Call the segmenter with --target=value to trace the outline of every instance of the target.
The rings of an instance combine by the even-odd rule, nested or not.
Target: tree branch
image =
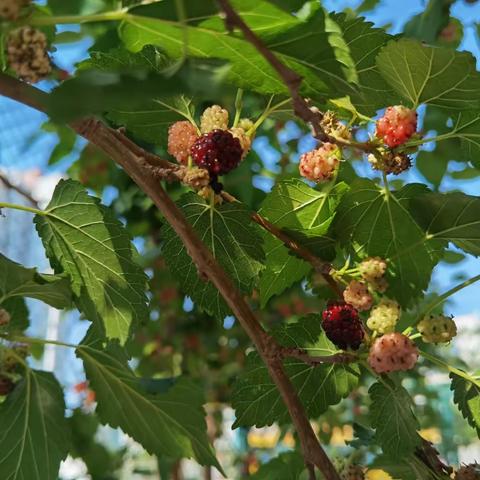
[[[292,100],[295,115],[312,126],[314,136],[318,141],[334,143],[342,146],[356,148],[367,153],[376,150],[376,146],[370,142],[363,143],[350,141],[332,136],[326,133],[321,124],[324,115],[319,109],[311,107],[309,103],[300,93],[300,89],[303,78],[298,73],[291,69],[280,60],[276,56],[250,28],[232,6],[229,0],[217,0],[225,15],[225,22],[227,27],[231,32],[236,26],[242,32],[246,40],[250,42],[256,49],[267,61],[277,73],[288,89]]]
[[[87,119],[72,123],[71,127],[79,134],[101,149],[123,168],[145,194],[149,196],[180,238],[200,273],[215,285],[250,338],[255,345],[280,393],[287,407],[298,434],[306,461],[318,467],[327,480],[341,480],[330,460],[321,446],[314,432],[296,391],[284,369],[278,345],[272,337],[268,335],[258,322],[253,312],[230,278],[216,261],[211,252],[203,243],[186,219],[182,212],[171,199],[156,179],[145,166],[145,152],[128,139],[122,138],[121,132],[115,131],[96,119]],[[48,94],[5,75],[0,73],[0,93],[46,113]]]
[[[318,109],[311,109],[309,104],[300,94],[300,88],[303,78],[296,72],[288,67],[281,61],[276,56],[250,28],[234,9],[228,0],[217,0],[226,17],[225,20],[227,28],[232,31],[236,26],[240,29],[244,36],[268,62],[280,77],[288,89],[293,102],[293,106],[295,114],[307,123],[311,124],[314,131],[314,136],[320,141],[325,142],[330,140],[330,138],[321,127],[320,123],[324,115]]]
[[[0,182],[4,184],[6,188],[16,192],[20,195],[24,197],[26,199],[34,206],[39,209],[40,209],[40,207],[38,203],[29,192],[25,191],[25,190],[18,186],[13,184],[4,174],[0,173]]]
[[[333,268],[331,264],[322,260],[318,257],[314,255],[311,251],[304,247],[294,240],[287,234],[256,212],[252,212],[252,219],[260,226],[284,243],[284,245],[300,257],[311,264],[315,271],[321,274],[328,285],[331,289],[339,298],[343,297],[342,289],[341,287],[330,274]],[[237,202],[238,200],[227,192],[222,192],[222,197],[229,202]]]

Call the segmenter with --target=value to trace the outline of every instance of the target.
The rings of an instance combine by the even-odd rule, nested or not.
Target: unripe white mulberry
[[[385,260],[379,257],[371,257],[362,261],[359,266],[359,270],[361,275],[366,281],[370,282],[379,278],[383,277],[385,273],[387,268],[387,264]]]
[[[418,359],[418,350],[414,343],[406,336],[397,332],[387,334],[375,340],[370,349],[368,360],[370,367],[377,373],[387,373],[395,371],[404,371],[412,369],[415,365]]]
[[[229,112],[218,105],[214,105],[207,108],[203,113],[201,117],[201,124],[200,128],[202,134],[208,133],[214,130],[228,130]]]
[[[52,69],[50,60],[47,49],[48,47],[47,37],[44,33],[31,27],[22,27],[11,32],[8,38],[7,47],[7,55],[10,68],[23,80],[31,83],[35,83],[45,78],[50,74]]]
[[[168,151],[170,155],[174,156],[179,163],[187,164],[189,156],[191,153],[191,148],[199,136],[196,128],[190,121],[178,121],[170,126],[168,134]]]
[[[300,159],[299,170],[301,175],[309,180],[317,182],[327,181],[332,179],[339,165],[341,154],[341,150],[334,144],[326,142],[324,143],[318,148],[302,155]]]
[[[351,305],[360,311],[365,311],[370,309],[373,302],[373,296],[369,293],[368,288],[364,283],[354,280],[349,283],[349,284],[343,293],[343,297],[346,303]]]
[[[246,118],[242,118],[238,123],[238,128],[240,128],[244,130],[244,131],[248,133],[249,131],[253,129],[254,125],[254,124],[250,119]]]
[[[400,316],[400,308],[397,302],[389,299],[382,299],[371,311],[370,315],[367,321],[368,328],[382,334],[393,332]]]
[[[421,333],[423,341],[427,343],[448,343],[457,333],[457,328],[454,320],[450,317],[442,315],[434,316],[433,315],[424,317],[418,324],[416,329]]]

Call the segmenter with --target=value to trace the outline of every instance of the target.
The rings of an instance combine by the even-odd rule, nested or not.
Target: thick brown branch
[[[13,184],[6,176],[0,173],[0,182],[4,184],[6,188],[16,192],[20,195],[24,197],[26,199],[34,206],[38,208],[40,208],[38,203],[29,192],[25,191],[25,190],[18,186]]]
[[[74,130],[102,150],[123,168],[126,172],[151,199],[178,235],[201,274],[215,285],[255,345],[266,365],[287,407],[300,439],[303,453],[307,462],[315,465],[320,469],[327,480],[340,480],[339,476],[317,439],[297,393],[283,367],[281,356],[271,354],[274,341],[262,328],[243,296],[229,277],[216,261],[211,252],[202,242],[182,213],[155,178],[145,166],[145,155],[142,149],[123,137],[122,133],[114,130],[94,118],[76,122],[71,125]],[[0,93],[42,111],[46,110],[48,95],[22,83],[0,73]]]

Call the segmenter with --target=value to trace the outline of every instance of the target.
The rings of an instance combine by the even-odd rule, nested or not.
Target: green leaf
[[[339,202],[349,188],[344,182],[334,185],[330,184],[322,188],[314,189],[301,180],[293,179],[283,181],[277,184],[264,200],[260,213],[272,223],[278,227],[299,231],[308,231],[310,236],[318,236],[326,234],[331,223]]]
[[[450,377],[452,381],[451,388],[454,394],[454,401],[462,415],[476,432],[480,439],[480,383],[478,375],[470,381],[463,377],[455,373],[451,372]]]
[[[218,205],[212,206],[199,196],[193,193],[187,193],[181,197],[178,203],[189,222],[223,268],[242,292],[246,294],[251,293],[253,287],[263,266],[264,255],[261,246],[261,239],[251,221],[250,213],[245,206],[239,203]],[[160,230],[164,241],[162,252],[172,273],[179,281],[185,293],[190,296],[197,306],[208,313],[221,319],[230,314],[230,310],[225,303],[219,292],[212,283],[206,282],[198,276],[197,269],[185,247],[169,224],[164,224]]]
[[[480,255],[480,197],[467,195],[459,192],[447,193],[449,194],[429,193],[412,199],[412,213],[419,223],[425,230],[429,238],[438,239],[452,242],[459,248],[466,252],[476,256]]]
[[[295,451],[287,452],[282,453],[267,463],[262,465],[256,473],[249,477],[252,480],[299,480],[301,475],[305,469],[305,462],[301,454]]]
[[[0,406],[0,471],[3,478],[10,480],[22,479],[35,480],[57,480],[60,462],[66,458],[69,448],[70,440],[64,414],[65,407],[62,389],[51,373],[27,370],[25,376],[7,398]]]
[[[427,6],[420,14],[416,15],[405,25],[404,30],[405,36],[418,39],[429,44],[435,43],[442,29],[447,26],[450,16],[450,9],[452,2],[451,0],[430,0]]]
[[[347,92],[354,106],[363,113],[370,116],[375,115],[377,110],[387,105],[393,105],[399,103],[399,98],[377,69],[376,60],[377,55],[383,46],[393,38],[382,29],[374,28],[374,24],[366,21],[361,17],[350,17],[341,12],[340,14],[329,14],[332,20],[341,31],[343,41],[348,45],[349,55],[353,62],[351,68],[355,69],[357,80],[357,92]],[[339,96],[338,88],[332,95]]]
[[[124,449],[114,452],[110,451],[103,445],[97,441],[96,434],[100,423],[96,415],[84,412],[79,408],[74,410],[71,416],[67,420],[71,431],[72,443],[72,447],[69,452],[72,457],[82,459],[87,467],[89,473],[93,479],[110,479],[111,474],[121,467],[124,453]]]
[[[63,276],[39,274],[34,268],[26,268],[15,262],[0,254],[0,304],[5,301],[14,297],[28,297],[40,300],[55,308],[60,309],[70,308],[72,301],[72,294],[68,279]]]
[[[311,14],[306,18],[297,18],[268,2],[260,0],[236,0],[233,5],[250,27],[283,62],[304,77],[302,93],[317,97],[328,91],[355,93],[355,88],[349,83],[357,77],[349,55],[347,44],[320,7],[312,4]],[[145,6],[145,10],[137,9],[120,25],[120,36],[127,47],[133,51],[137,51],[149,44],[156,45],[173,58],[181,58],[185,55],[200,58],[216,58],[230,62],[230,68],[227,74],[230,81],[243,88],[257,91],[266,94],[288,94],[288,89],[271,66],[249,42],[236,35],[226,35],[224,22],[217,14],[195,25],[185,27],[169,18],[164,18],[157,14],[155,18],[148,18],[144,12],[149,12]],[[187,17],[191,17],[190,10],[191,1],[186,4]],[[188,37],[188,45],[182,41]],[[167,5],[172,2],[162,2]]]
[[[462,150],[465,156],[465,160],[470,160],[475,167],[480,168],[480,113],[476,112],[463,112],[459,113],[451,130],[446,136],[449,138],[456,138],[460,139]]]
[[[363,0],[361,4],[357,7],[356,12],[359,13],[364,13],[362,12],[373,10],[378,4],[380,0]]]
[[[155,144],[166,144],[168,128],[174,122],[187,118],[192,118],[192,108],[191,101],[185,97],[181,96],[167,99],[163,98],[154,97],[146,103],[144,108],[131,108],[113,109],[109,111],[108,116],[115,124],[124,126],[137,137]]]
[[[336,209],[342,197],[348,189],[347,185],[342,182],[336,185],[330,184],[320,189],[313,189],[301,180],[294,179],[279,182],[267,196],[262,204],[260,213],[277,227],[284,230],[297,240],[312,249],[328,247],[328,242],[322,241],[319,237],[325,236],[333,220]],[[280,240],[268,233],[265,233],[266,268],[262,273],[260,284],[260,297],[263,308],[271,297],[282,292],[287,288],[304,277],[311,268],[306,262],[292,255]]]
[[[402,39],[398,41],[393,41],[383,48],[377,57],[377,65],[380,73],[385,79],[408,103],[410,107],[416,108],[422,103],[452,110],[465,110],[478,109],[480,105],[480,75],[476,70],[476,64],[472,54],[465,52],[458,52],[452,49],[426,46],[420,42],[409,39]]]
[[[236,412],[237,418],[233,428],[241,426],[254,426],[261,427],[275,422],[284,423],[289,421],[289,414],[274,383],[271,379],[266,366],[256,353],[249,353],[246,368],[235,382],[232,397],[232,405]],[[337,404],[355,388],[358,382],[359,370],[355,364],[325,364],[310,366],[296,359],[287,359],[284,363],[285,369],[300,397],[309,418],[316,418],[327,410],[329,406]],[[321,320],[320,316],[312,315],[301,320],[297,323],[287,324],[271,332],[281,345],[306,349],[311,356],[328,356],[339,352],[326,337],[320,326]]]
[[[92,114],[113,110],[117,111],[143,109],[146,99],[158,97],[160,91],[162,96],[178,95],[187,89],[184,81],[177,75],[168,75],[162,71],[172,62],[154,48],[150,46],[133,53],[121,48],[111,49],[108,53],[100,52],[93,52],[91,58],[81,63],[78,71],[74,77],[61,83],[52,93],[49,98],[49,114],[58,123],[63,123]]]
[[[387,384],[377,382],[370,387],[369,392],[372,401],[370,411],[372,425],[376,430],[375,440],[382,446],[384,453],[394,455],[401,458],[413,452],[420,442],[420,438],[417,431],[420,427],[418,422],[412,410],[413,406],[413,402],[407,391],[401,385]]]
[[[63,159],[63,158],[72,153],[76,143],[77,136],[74,130],[67,126],[63,125],[57,125],[52,122],[47,122],[42,127],[43,130],[51,133],[55,133],[58,137],[58,142],[52,151],[48,163],[50,165],[57,163]]]
[[[346,247],[351,246],[357,251],[369,256],[379,256],[389,261],[389,272],[390,294],[405,306],[420,295],[428,286],[432,270],[440,258],[437,251],[444,244],[432,240],[427,241],[427,236],[410,211],[410,200],[428,191],[424,185],[411,184],[394,193],[379,187],[372,180],[361,179],[352,182],[350,192],[345,195],[339,206],[335,222],[335,227],[339,238]]]
[[[11,318],[10,322],[5,328],[12,332],[22,332],[28,328],[29,324],[29,313],[24,297],[12,297],[1,303],[1,307],[6,310],[9,314]]]
[[[261,307],[264,308],[272,296],[278,295],[295,283],[303,279],[311,269],[311,265],[303,260],[292,255],[289,249],[285,247],[284,243],[266,231],[264,234],[264,249],[266,257],[265,268],[262,272],[259,284]]]
[[[55,190],[52,198],[45,211],[35,217],[36,226],[54,270],[58,273],[64,273],[69,276],[76,303],[80,311],[91,321],[104,328],[107,337],[120,339],[121,344],[125,342],[134,324],[148,319],[148,312],[146,294],[146,276],[135,260],[137,253],[123,225],[115,218],[110,210],[100,204],[98,199],[87,194],[80,183],[70,180],[61,180]]]
[[[299,10],[307,1],[308,0],[267,0],[271,3],[275,5],[279,8],[281,8],[289,12],[294,12]]]
[[[222,471],[209,441],[206,429],[205,413],[202,407],[204,400],[202,391],[192,382],[181,377],[166,393],[150,394],[143,387],[142,380],[134,375],[127,363],[106,352],[82,343],[76,353],[83,361],[87,377],[94,391],[98,402],[97,413],[101,421],[115,428],[120,428],[143,446],[151,454],[176,458],[195,458],[201,465],[212,465]]]

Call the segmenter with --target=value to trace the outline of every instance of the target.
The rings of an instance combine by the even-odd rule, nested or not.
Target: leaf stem
[[[39,215],[46,215],[46,212],[43,211],[32,207],[28,207],[23,205],[9,203],[7,202],[0,202],[0,209],[5,208],[23,211],[34,214]]]
[[[235,102],[235,116],[233,124],[233,128],[237,127],[241,117],[242,109],[243,89],[238,89],[237,92]]]
[[[122,10],[111,11],[97,14],[85,15],[48,16],[32,16],[25,21],[30,25],[37,26],[45,26],[63,24],[77,24],[108,21],[116,21],[125,19],[128,15],[128,9],[120,9]]]
[[[434,310],[437,306],[441,304],[448,298],[464,288],[465,288],[480,280],[480,274],[466,280],[463,282],[457,285],[441,295],[426,307],[423,311],[418,317],[417,322]]]
[[[47,344],[71,348],[79,348],[80,346],[59,341],[55,340],[44,339],[33,337],[19,336],[15,335],[11,336],[10,335],[0,334],[0,338],[13,342],[28,344],[34,344],[45,345]]]
[[[450,365],[444,361],[424,351],[420,350],[420,354],[426,359],[440,367],[444,368],[453,373],[474,384],[480,388],[480,381],[476,379],[467,373],[461,370]]]

